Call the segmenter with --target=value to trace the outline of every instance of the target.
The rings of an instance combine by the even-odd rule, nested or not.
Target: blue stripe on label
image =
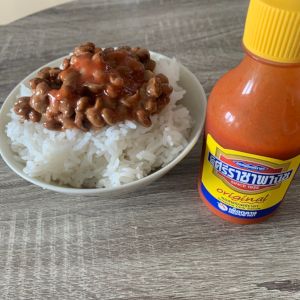
[[[201,191],[205,197],[208,202],[218,210],[221,212],[231,216],[243,219],[251,219],[260,218],[266,216],[270,214],[277,209],[281,202],[280,202],[273,206],[269,208],[261,210],[245,210],[237,209],[228,205],[226,205],[220,201],[210,194],[203,184],[202,182],[201,184]]]

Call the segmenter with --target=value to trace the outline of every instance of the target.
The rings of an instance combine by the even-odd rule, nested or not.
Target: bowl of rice
[[[34,71],[19,83],[10,93],[3,104],[0,113],[0,152],[3,159],[14,172],[26,180],[40,187],[57,192],[80,195],[96,194],[102,197],[111,197],[135,191],[144,187],[164,175],[180,162],[192,149],[202,133],[204,124],[207,100],[204,90],[197,78],[185,67],[174,58],[170,58],[158,53],[150,52],[151,57],[156,63],[154,74],[162,73],[167,77],[173,90],[170,96],[170,102],[160,113],[151,116],[151,126],[147,127],[142,126],[133,120],[126,120],[110,126],[106,126],[96,131],[91,130],[86,132],[76,129],[69,129],[62,131],[49,130],[40,123],[27,120],[20,120],[19,116],[12,111],[18,97],[23,96],[31,96],[31,91],[28,84],[30,79],[34,78],[38,71]],[[49,63],[43,67],[54,67],[60,66],[66,57],[62,57]]]

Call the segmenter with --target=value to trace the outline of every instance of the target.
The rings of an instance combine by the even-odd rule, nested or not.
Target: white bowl
[[[207,101],[203,87],[195,76],[185,67],[180,64],[180,79],[179,84],[187,91],[184,97],[181,101],[189,110],[194,122],[191,134],[188,140],[188,144],[182,152],[172,161],[168,165],[141,179],[118,187],[110,188],[102,188],[84,189],[61,186],[54,183],[50,184],[36,178],[32,178],[23,172],[24,165],[16,160],[10,147],[10,143],[5,131],[6,124],[10,121],[9,113],[20,93],[20,88],[21,84],[28,83],[29,80],[34,77],[39,69],[33,72],[20,82],[10,93],[2,106],[0,113],[0,153],[3,159],[6,163],[13,171],[26,180],[40,187],[62,193],[82,195],[96,194],[102,197],[115,196],[125,193],[129,193],[144,187],[162,176],[172,169],[176,165],[192,150],[202,132],[205,119]],[[59,66],[65,57],[55,60],[45,65],[50,67]],[[156,60],[162,58],[171,59],[163,55],[157,53],[151,52],[151,56]],[[200,160],[200,152],[199,157]]]

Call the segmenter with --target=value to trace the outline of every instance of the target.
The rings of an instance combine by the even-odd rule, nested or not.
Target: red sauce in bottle
[[[205,203],[215,214],[224,219],[235,223],[244,224],[260,222],[272,215],[279,205],[299,165],[300,157],[300,46],[297,53],[291,47],[294,42],[300,44],[299,28],[295,28],[295,33],[288,29],[293,26],[291,17],[284,25],[275,22],[273,27],[279,26],[278,31],[286,34],[286,42],[274,34],[270,28],[261,27],[260,32],[256,30],[257,18],[265,16],[265,5],[271,12],[268,17],[270,19],[280,11],[284,14],[290,12],[290,7],[276,6],[277,1],[267,0],[263,1],[255,0],[250,3],[244,38],[244,45],[246,49],[246,54],[240,65],[226,74],[218,81],[209,98],[205,130],[206,144],[199,187],[200,196]],[[260,46],[254,43],[253,34],[258,34],[261,40],[268,39],[273,42],[273,47],[265,47],[262,41]],[[294,2],[294,13],[300,15],[300,3]],[[285,50],[276,52],[276,47],[280,47]],[[270,54],[278,53],[277,57],[271,58]],[[287,1],[285,5],[290,5],[292,1]]]

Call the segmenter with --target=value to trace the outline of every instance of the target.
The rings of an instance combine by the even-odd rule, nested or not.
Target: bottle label
[[[300,155],[292,159],[284,161],[280,160],[227,149],[222,148],[208,133],[206,148],[203,165],[202,182],[199,187],[206,200],[218,210],[230,216],[246,219],[258,218],[263,217],[273,212],[280,204],[300,164]]]

